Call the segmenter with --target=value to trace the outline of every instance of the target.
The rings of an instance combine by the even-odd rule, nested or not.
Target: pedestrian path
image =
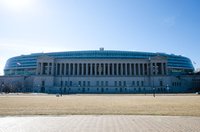
[[[70,115],[66,116],[39,116],[25,117],[0,117],[0,132],[34,132],[38,131],[43,132],[100,132],[200,132],[200,117],[175,116],[154,116],[122,115]]]

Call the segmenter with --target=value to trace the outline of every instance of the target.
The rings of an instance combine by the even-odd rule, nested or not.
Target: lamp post
[[[168,83],[166,86],[167,93],[168,91],[168,94],[170,89]]]
[[[156,75],[158,66],[156,65],[151,68],[153,68],[152,71],[153,69],[153,74]],[[155,89],[154,82],[154,76],[153,79],[153,95],[155,98],[156,87]]]
[[[61,76],[61,82],[60,93],[61,97],[62,95],[62,85],[63,87],[62,75]]]
[[[39,93],[40,89],[40,85],[38,83],[38,88],[37,92]]]

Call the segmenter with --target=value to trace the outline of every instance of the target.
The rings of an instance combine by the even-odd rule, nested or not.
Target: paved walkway
[[[58,117],[50,116],[45,116],[23,117],[0,117],[0,132],[34,132],[38,131],[43,132],[200,132],[200,117],[193,117],[171,116],[145,116],[123,115],[70,115],[68,116],[56,116]]]

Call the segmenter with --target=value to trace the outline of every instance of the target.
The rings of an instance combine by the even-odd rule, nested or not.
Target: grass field
[[[76,114],[80,115],[85,114],[102,115],[107,114],[136,115],[168,115],[189,116],[200,116],[200,96],[196,95],[160,95],[155,97],[155,98],[151,95],[91,95],[65,95],[61,97],[57,97],[54,95],[0,95],[0,116],[15,115],[63,115]]]

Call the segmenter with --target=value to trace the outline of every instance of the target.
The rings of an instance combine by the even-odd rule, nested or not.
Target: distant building
[[[17,87],[16,83],[22,88],[17,88],[17,92],[34,92],[57,93],[69,94],[72,93],[151,93],[155,91],[159,93],[174,92],[188,92],[193,90],[193,84],[194,80],[190,74],[194,72],[194,68],[189,58],[172,54],[126,51],[112,51],[101,48],[100,50],[88,51],[73,51],[65,52],[43,53],[36,53],[28,55],[23,55],[11,58],[7,62],[4,71],[5,76],[0,77],[0,83],[3,83],[2,89],[9,84],[13,87]]]

